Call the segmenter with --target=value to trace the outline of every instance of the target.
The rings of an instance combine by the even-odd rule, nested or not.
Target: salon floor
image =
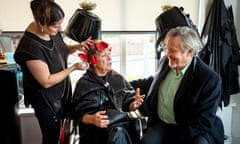
[[[232,137],[232,144],[240,144],[240,137]]]
[[[22,144],[41,144],[41,134],[39,126],[36,118],[34,114],[34,110],[30,108],[20,108],[22,109],[18,109],[18,113],[20,121],[21,136]]]
[[[224,144],[240,144],[240,137],[230,137],[232,138],[228,138],[228,139],[224,141]]]
[[[22,144],[40,144],[41,138],[40,128],[39,127],[36,119],[34,113],[33,109],[28,108],[26,109],[23,108],[23,109],[18,110],[18,113],[20,117],[21,128],[21,132]],[[240,144],[240,137],[229,137],[228,139],[224,141],[224,144]]]

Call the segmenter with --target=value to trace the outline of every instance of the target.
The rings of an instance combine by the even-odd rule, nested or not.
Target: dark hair
[[[64,18],[65,15],[63,10],[62,9],[58,4],[53,1],[55,0],[32,0],[30,5],[35,21],[40,23],[42,25],[52,25],[56,22],[63,18]]]
[[[94,44],[88,51],[87,53],[88,59],[87,61],[90,62],[90,58],[97,53],[97,51],[96,44]]]

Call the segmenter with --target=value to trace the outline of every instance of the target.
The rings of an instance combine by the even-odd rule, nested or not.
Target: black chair
[[[0,86],[1,100],[0,109],[2,116],[2,126],[1,143],[6,144],[21,144],[21,142],[19,122],[17,119],[16,109],[16,105],[18,100],[18,83],[16,74],[14,71],[2,70],[0,68]]]

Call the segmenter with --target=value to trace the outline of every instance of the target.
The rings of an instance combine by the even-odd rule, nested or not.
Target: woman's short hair
[[[30,5],[35,21],[40,23],[41,25],[45,25],[49,26],[50,25],[54,25],[55,23],[56,22],[63,18],[64,18],[65,15],[63,10],[58,4],[53,1],[55,0],[32,0]]]

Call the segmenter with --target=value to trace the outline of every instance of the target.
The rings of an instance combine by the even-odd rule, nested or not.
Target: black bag
[[[141,140],[142,138],[144,133],[147,129],[148,127],[147,120],[148,122],[148,117],[146,117],[142,116],[142,117],[135,119],[133,122],[134,129],[137,135]]]
[[[146,130],[148,126],[147,125],[148,117],[142,115],[140,111],[138,109],[134,111],[130,111],[128,114],[128,115],[131,119],[132,120],[133,130],[137,135],[140,140],[143,136],[143,134]]]
[[[128,113],[126,112],[121,112],[117,110],[113,109],[108,109],[106,110],[108,117],[108,118],[110,122],[109,126],[110,125],[122,125],[122,124],[130,122],[130,118],[128,117]]]
[[[132,127],[133,131],[139,138],[140,140],[143,136],[143,133],[146,131],[147,127],[147,125],[148,117],[141,116],[143,115],[137,110],[129,112],[121,112],[117,110],[113,109],[109,109],[108,108],[107,113],[110,123],[110,125],[118,126],[121,125],[128,123],[130,123],[131,127]]]

